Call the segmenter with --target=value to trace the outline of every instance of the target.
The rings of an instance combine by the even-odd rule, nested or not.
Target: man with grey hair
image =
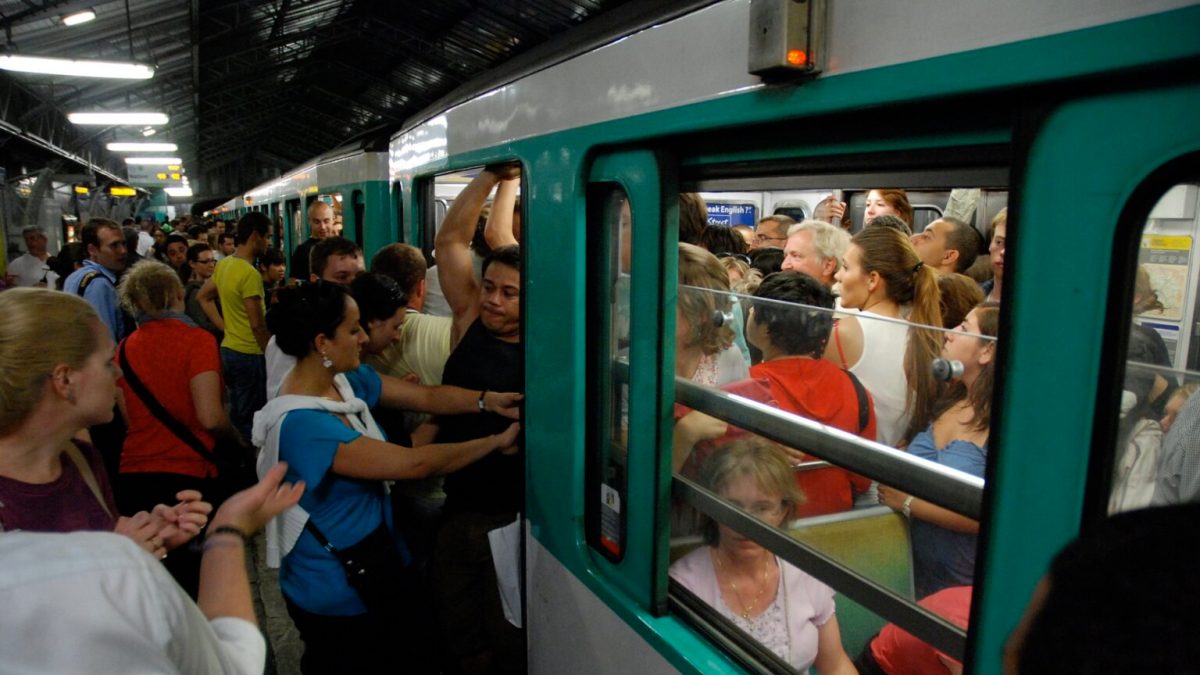
[[[796,223],[792,218],[783,214],[767,215],[759,221],[756,227],[754,240],[748,247],[752,250],[770,247],[780,247],[788,239],[788,229]]]
[[[9,285],[20,286],[33,286],[54,288],[58,275],[48,266],[49,253],[47,247],[48,239],[43,229],[35,226],[23,228],[22,234],[25,242],[26,252],[9,263],[7,273]]]
[[[782,270],[804,272],[827,287],[832,287],[843,256],[851,241],[850,235],[844,230],[823,221],[808,219],[789,228],[784,249],[785,255],[782,265]]]

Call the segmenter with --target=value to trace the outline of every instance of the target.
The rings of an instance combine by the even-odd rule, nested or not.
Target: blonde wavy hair
[[[728,314],[732,309],[728,273],[715,256],[701,247],[681,242],[679,246],[678,274],[679,293],[677,303],[690,328],[688,346],[698,346],[705,355],[714,355],[730,347],[733,343],[734,333],[728,322],[715,320],[716,313]]]
[[[122,278],[117,288],[118,298],[123,308],[135,317],[141,314],[152,317],[157,317],[169,309],[183,290],[182,283],[177,273],[166,264],[148,259],[139,262]]]

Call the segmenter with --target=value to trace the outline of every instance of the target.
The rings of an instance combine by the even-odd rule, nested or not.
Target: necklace
[[[733,592],[735,597],[742,608],[740,614],[743,619],[749,620],[756,606],[761,600],[764,593],[767,587],[768,577],[770,567],[768,561],[764,558],[763,567],[762,582],[752,601],[748,603],[744,600],[731,574],[728,579],[730,587]],[[720,552],[716,551],[715,557],[717,562],[717,566],[720,571],[724,572],[725,568]]]

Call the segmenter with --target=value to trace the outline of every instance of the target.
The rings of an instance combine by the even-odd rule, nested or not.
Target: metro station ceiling
[[[390,129],[474,77],[618,6],[648,4],[645,0],[270,0],[0,0],[0,26],[4,31],[3,54],[140,62],[156,67],[150,80],[113,80],[0,72],[0,156],[30,158],[30,137],[124,176],[124,158],[104,149],[104,143],[121,140],[173,141],[199,197],[240,190],[312,157],[372,132]],[[150,110],[167,112],[171,121],[151,138],[143,138],[139,127],[78,127],[65,120],[68,112]],[[76,26],[63,25],[62,16],[92,8],[97,18]]]

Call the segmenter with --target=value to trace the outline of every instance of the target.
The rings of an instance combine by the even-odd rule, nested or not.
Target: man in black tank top
[[[445,365],[442,383],[486,391],[523,392],[523,351],[520,341],[521,255],[512,232],[513,206],[519,181],[519,166],[488,166],[461,192],[448,212],[435,241],[439,282],[454,315],[451,333],[452,352]],[[525,634],[504,618],[487,532],[512,523],[524,508],[524,452],[509,455],[494,453],[446,477],[444,518],[435,547],[433,569],[439,617],[449,652],[464,673],[523,672],[526,668]],[[459,442],[505,431],[511,420],[483,409],[483,414],[438,416],[436,442]],[[474,277],[470,244],[484,203],[495,186],[500,185],[485,232],[493,250],[484,260],[481,281]]]

